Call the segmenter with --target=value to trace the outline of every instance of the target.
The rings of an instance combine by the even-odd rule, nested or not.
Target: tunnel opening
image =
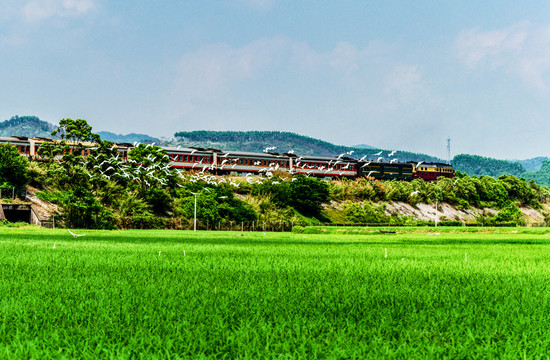
[[[14,223],[18,222],[31,223],[31,205],[15,204],[2,204],[0,214],[0,220],[5,220]]]

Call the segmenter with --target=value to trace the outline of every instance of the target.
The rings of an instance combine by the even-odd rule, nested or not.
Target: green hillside
[[[15,115],[8,120],[0,122],[0,136],[15,136],[38,137],[52,137],[51,132],[57,128],[55,126],[34,116],[19,116]]]
[[[231,151],[263,152],[266,148],[276,148],[270,151],[282,153],[293,150],[297,155],[335,156],[353,151],[352,156],[358,158],[365,156],[369,159],[377,159],[380,149],[360,147],[352,147],[337,145],[321,140],[289,132],[271,131],[193,131],[189,132],[178,132],[174,135],[179,145],[221,149]],[[395,158],[402,162],[411,161],[441,162],[444,160],[428,155],[402,151],[396,151],[393,157],[388,157],[389,151],[385,149],[381,155],[386,161]]]
[[[512,175],[530,181],[535,181],[538,185],[550,186],[550,161],[545,157],[541,157],[520,161],[515,161],[501,160],[475,155],[461,154],[453,157],[452,164],[455,169],[461,172],[466,173],[471,176],[485,176],[498,177],[502,175]],[[528,164],[527,170],[524,164]]]
[[[532,159],[520,160],[513,160],[519,162],[524,166],[527,171],[532,172],[538,172],[541,168],[544,162],[550,160],[550,158],[549,157],[539,156],[541,157],[530,158]]]
[[[454,156],[452,163],[456,170],[467,173],[471,176],[475,175],[479,176],[484,175],[495,177],[506,174],[508,175],[520,176],[527,171],[524,166],[519,162],[514,162],[506,160],[501,160],[475,155],[462,154]]]

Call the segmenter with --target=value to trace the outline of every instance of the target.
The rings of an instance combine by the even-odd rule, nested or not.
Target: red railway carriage
[[[211,168],[215,160],[215,154],[209,150],[198,148],[165,147],[166,152],[170,159],[171,167],[192,170],[192,169],[201,170],[207,168]]]
[[[271,172],[279,170],[287,172],[289,171],[291,164],[291,160],[285,154],[271,153],[263,153],[241,152],[236,151],[224,152],[220,152],[217,156],[216,167],[215,171],[220,174],[236,172],[258,174],[267,172]]]
[[[302,174],[320,177],[355,177],[357,173],[357,160],[346,157],[333,158],[333,157],[302,156],[294,158],[293,168],[293,172],[297,174]]]

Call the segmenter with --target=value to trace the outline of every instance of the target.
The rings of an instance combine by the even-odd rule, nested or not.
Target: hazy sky
[[[0,121],[15,115],[35,115],[56,125],[62,117],[85,118],[96,131],[133,132],[170,137],[177,131],[198,130],[271,130],[290,131],[344,145],[369,144],[379,148],[407,150],[446,158],[446,138],[450,136],[452,154],[467,153],[503,158],[525,158],[550,155],[550,1],[517,2],[513,6],[501,1],[385,1],[179,0],[0,0]]]

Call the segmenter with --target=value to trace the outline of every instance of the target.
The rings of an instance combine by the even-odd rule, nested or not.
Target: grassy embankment
[[[379,228],[360,236],[347,228],[347,236],[332,227],[325,234],[189,232],[165,231],[85,231],[87,235],[75,240],[63,230],[0,228],[0,358],[190,358],[269,358],[284,354],[289,358],[371,358],[388,357],[413,358],[439,357],[460,358],[533,358],[550,352],[550,341],[546,335],[550,332],[550,236],[547,229],[517,229],[405,228],[385,230],[398,232],[381,234]]]

